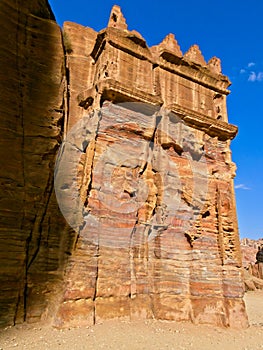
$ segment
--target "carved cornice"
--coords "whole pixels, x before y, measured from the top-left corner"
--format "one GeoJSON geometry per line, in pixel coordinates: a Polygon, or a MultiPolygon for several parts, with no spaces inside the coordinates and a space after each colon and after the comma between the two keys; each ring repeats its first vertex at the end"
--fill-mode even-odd
{"type": "Polygon", "coordinates": [[[137,32],[129,31],[123,31],[116,28],[110,28],[105,29],[98,33],[97,39],[93,50],[91,55],[95,61],[96,61],[105,45],[108,42],[110,45],[141,59],[147,60],[153,63],[153,58],[150,50],[146,44],[145,40],[140,36],[135,33],[137,32]]]}
{"type": "Polygon", "coordinates": [[[109,97],[113,101],[134,101],[143,102],[155,105],[162,105],[163,103],[161,96],[152,94],[138,89],[134,87],[125,85],[122,83],[113,79],[103,79],[105,80],[100,80],[97,84],[98,91],[101,95],[105,97],[109,97]]]}
{"type": "MultiPolygon", "coordinates": [[[[188,125],[204,132],[213,137],[218,137],[219,140],[230,140],[234,138],[239,130],[236,126],[223,121],[214,119],[205,115],[174,103],[165,107],[178,116],[188,125]]],[[[135,101],[147,103],[160,106],[163,105],[163,101],[160,95],[154,95],[132,87],[127,86],[120,82],[113,79],[105,79],[100,81],[96,84],[97,92],[99,92],[103,99],[108,99],[114,102],[135,101]]],[[[94,87],[93,89],[87,90],[79,96],[79,101],[81,106],[96,94],[94,87]]]]}
{"type": "Polygon", "coordinates": [[[227,77],[221,74],[215,74],[205,66],[201,66],[189,60],[184,57],[179,57],[171,52],[167,50],[162,50],[160,53],[159,67],[163,69],[183,77],[189,80],[197,83],[215,91],[222,94],[228,95],[231,92],[227,88],[231,83],[227,77]]]}
{"type": "Polygon", "coordinates": [[[218,137],[219,140],[224,140],[233,139],[236,135],[238,131],[237,126],[228,123],[220,120],[216,120],[212,118],[200,113],[178,105],[179,104],[173,104],[166,107],[167,109],[172,111],[188,124],[188,125],[204,131],[208,134],[213,137],[218,137]]]}

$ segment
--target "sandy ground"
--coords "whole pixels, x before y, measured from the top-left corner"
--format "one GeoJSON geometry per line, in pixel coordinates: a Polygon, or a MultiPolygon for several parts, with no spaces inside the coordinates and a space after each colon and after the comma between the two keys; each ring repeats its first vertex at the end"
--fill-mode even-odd
{"type": "Polygon", "coordinates": [[[0,350],[13,349],[32,349],[39,350],[50,349],[54,350],[61,349],[91,350],[104,349],[114,349],[119,350],[123,349],[136,350],[147,349],[206,350],[256,350],[263,349],[263,291],[259,291],[246,293],[245,300],[250,323],[250,327],[244,330],[225,329],[209,326],[198,326],[188,323],[182,323],[168,322],[152,320],[135,322],[113,321],[108,321],[98,325],[86,328],[57,330],[47,325],[22,325],[5,329],[0,332],[0,350]]]}

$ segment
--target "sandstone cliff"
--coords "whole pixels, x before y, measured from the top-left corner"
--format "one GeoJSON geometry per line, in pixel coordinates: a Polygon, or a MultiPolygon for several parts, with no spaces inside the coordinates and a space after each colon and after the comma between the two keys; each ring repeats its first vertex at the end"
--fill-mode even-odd
{"type": "Polygon", "coordinates": [[[144,39],[138,32],[129,30],[119,7],[115,6],[111,13],[108,27],[98,33],[89,28],[72,23],[65,23],[63,30],[66,41],[66,57],[70,86],[69,111],[67,126],[67,136],[60,155],[56,176],[57,197],[63,214],[78,233],[78,241],[66,270],[64,296],[54,323],[59,326],[90,324],[106,318],[154,318],[177,320],[190,320],[196,323],[211,323],[227,326],[246,326],[247,322],[242,296],[244,292],[233,186],[235,167],[231,160],[229,145],[237,131],[236,127],[228,123],[226,105],[227,88],[231,82],[221,73],[220,60],[214,57],[207,64],[198,46],[194,45],[183,55],[175,38],[170,34],[157,46],[149,48],[144,39]]]}
{"type": "Polygon", "coordinates": [[[247,320],[243,300],[243,282],[233,183],[235,167],[231,160],[230,141],[236,134],[238,128],[228,123],[226,101],[230,82],[221,72],[220,59],[214,58],[206,62],[198,46],[194,44],[184,55],[173,35],[169,35],[157,46],[149,48],[141,34],[129,30],[118,6],[113,8],[107,28],[98,33],[91,29],[72,23],[65,23],[62,36],[46,1],[17,2],[15,6],[11,1],[3,0],[0,6],[0,21],[2,28],[0,36],[1,88],[0,124],[1,130],[1,158],[4,164],[1,168],[1,266],[0,320],[2,324],[12,324],[26,320],[30,322],[52,317],[56,326],[90,324],[106,318],[154,318],[177,320],[190,320],[196,323],[210,323],[226,326],[247,326],[247,320]],[[54,172],[56,197],[54,193],[54,172]]]}
{"type": "Polygon", "coordinates": [[[66,223],[58,209],[53,189],[53,177],[55,156],[62,138],[65,109],[65,79],[64,54],[60,29],[54,21],[54,17],[46,0],[20,1],[2,0],[0,4],[0,100],[0,127],[1,133],[0,150],[1,154],[0,183],[1,189],[0,214],[0,324],[11,324],[25,320],[32,321],[40,318],[43,313],[47,312],[49,299],[55,283],[60,280],[65,253],[70,250],[68,239],[64,236],[66,223]]]}
{"type": "Polygon", "coordinates": [[[241,246],[242,256],[243,267],[248,267],[249,264],[254,264],[256,261],[256,254],[260,245],[261,247],[263,243],[263,239],[253,240],[254,239],[244,238],[240,241],[241,246]]]}
{"type": "Polygon", "coordinates": [[[245,286],[246,290],[250,290],[263,289],[263,281],[260,277],[259,273],[258,266],[256,263],[256,255],[258,251],[258,247],[262,246],[263,242],[263,239],[253,240],[254,239],[244,238],[241,241],[242,261],[244,269],[244,278],[245,286]]]}

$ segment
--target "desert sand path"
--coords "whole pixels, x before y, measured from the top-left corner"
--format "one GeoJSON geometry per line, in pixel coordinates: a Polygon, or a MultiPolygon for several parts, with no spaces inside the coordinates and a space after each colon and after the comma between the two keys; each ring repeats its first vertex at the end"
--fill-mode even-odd
{"type": "Polygon", "coordinates": [[[154,349],[185,350],[263,350],[263,291],[257,291],[255,292],[248,292],[245,297],[250,324],[250,328],[243,330],[224,329],[208,326],[197,326],[187,323],[179,323],[159,321],[152,320],[148,321],[130,322],[124,321],[108,321],[102,324],[86,328],[57,330],[47,325],[22,325],[2,330],[0,334],[0,349],[6,350],[9,349],[46,350],[50,349],[55,350],[85,350],[110,349],[119,350],[123,349],[132,350],[150,350],[154,349]]]}

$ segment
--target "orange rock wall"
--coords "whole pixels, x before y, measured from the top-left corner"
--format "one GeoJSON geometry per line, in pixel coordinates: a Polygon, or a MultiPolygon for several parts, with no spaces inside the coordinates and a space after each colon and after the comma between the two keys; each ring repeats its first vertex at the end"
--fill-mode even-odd
{"type": "Polygon", "coordinates": [[[51,318],[56,326],[88,325],[106,318],[154,318],[241,327],[248,325],[243,300],[243,282],[233,186],[235,167],[231,160],[230,141],[236,134],[238,128],[228,123],[226,105],[229,81],[221,72],[220,60],[213,58],[206,63],[198,47],[194,45],[183,55],[173,35],[169,35],[157,46],[149,48],[140,34],[129,30],[119,8],[115,6],[112,11],[108,27],[100,32],[72,23],[65,23],[62,34],[56,23],[46,1],[16,2],[16,7],[10,0],[3,0],[0,5],[0,50],[1,76],[0,83],[1,103],[0,107],[1,155],[5,165],[1,167],[0,240],[0,319],[1,325],[51,318]]]}
{"type": "Polygon", "coordinates": [[[241,258],[233,186],[235,167],[231,160],[230,141],[237,132],[236,127],[228,123],[226,104],[227,88],[231,82],[221,73],[220,61],[214,57],[207,64],[196,44],[183,56],[174,36],[168,35],[160,45],[149,48],[139,33],[128,30],[119,8],[114,6],[108,28],[98,33],[73,23],[65,23],[63,30],[73,50],[67,54],[70,83],[74,88],[70,89],[68,131],[64,152],[61,156],[62,165],[58,174],[59,200],[69,221],[73,220],[79,237],[74,251],[66,270],[64,297],[55,319],[55,324],[60,327],[71,325],[88,325],[106,318],[155,318],[242,327],[248,325],[242,296],[244,292],[241,265],[241,258]],[[89,138],[83,134],[84,129],[90,129],[89,138]],[[76,152],[79,158],[76,164],[74,159],[76,152]],[[115,13],[117,21],[111,21],[115,13]],[[86,147],[80,146],[84,139],[86,147]],[[143,191],[146,186],[147,196],[143,191]]]}
{"type": "Polygon", "coordinates": [[[64,55],[60,30],[46,1],[15,1],[3,0],[0,4],[0,22],[1,26],[0,37],[0,130],[1,134],[0,149],[1,156],[0,179],[1,196],[0,207],[0,326],[22,322],[39,320],[45,314],[49,314],[57,284],[61,282],[65,257],[71,248],[69,229],[59,210],[53,189],[54,165],[57,151],[62,140],[64,119],[65,93],[64,55]]]}

